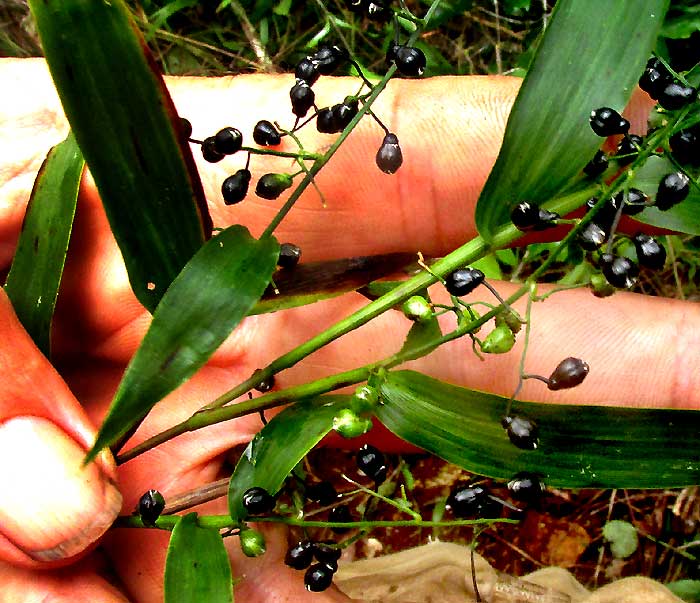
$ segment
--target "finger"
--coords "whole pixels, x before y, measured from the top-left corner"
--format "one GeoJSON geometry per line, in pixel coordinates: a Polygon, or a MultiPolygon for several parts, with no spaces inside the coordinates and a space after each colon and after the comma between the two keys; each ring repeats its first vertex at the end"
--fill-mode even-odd
{"type": "Polygon", "coordinates": [[[37,349],[17,320],[4,290],[0,295],[0,364],[3,368],[0,391],[0,457],[4,459],[0,468],[0,559],[29,566],[65,562],[82,552],[102,535],[116,516],[121,506],[121,497],[115,485],[116,474],[113,462],[105,453],[95,462],[83,468],[82,461],[94,438],[94,432],[87,418],[63,380],[37,349]]]}
{"type": "Polygon", "coordinates": [[[0,603],[28,603],[38,601],[50,601],[54,603],[128,603],[128,599],[113,586],[88,568],[71,568],[58,571],[39,571],[16,567],[0,561],[0,583],[3,587],[0,591],[0,603]]]}
{"type": "MultiPolygon", "coordinates": [[[[399,139],[405,162],[395,175],[383,174],[375,164],[375,155],[385,134],[369,116],[362,120],[315,181],[328,203],[325,209],[316,190],[310,186],[275,232],[279,239],[300,245],[306,259],[322,259],[406,250],[441,256],[476,235],[474,210],[478,196],[498,155],[509,114],[522,80],[508,77],[440,77],[423,80],[392,79],[372,109],[399,139]]],[[[286,98],[294,76],[240,76],[235,78],[171,80],[170,87],[179,111],[192,120],[196,137],[211,135],[224,125],[238,126],[251,146],[250,135],[257,120],[266,119],[291,127],[294,119],[286,98]],[[237,106],[236,118],[230,119],[228,106],[237,106]]],[[[193,146],[215,225],[239,222],[247,225],[258,235],[276,214],[287,194],[274,201],[259,199],[251,190],[245,201],[233,207],[224,206],[220,190],[223,179],[245,165],[247,158],[241,153],[214,165],[202,160],[199,147],[193,146]]],[[[355,78],[323,78],[314,86],[318,107],[329,106],[358,91],[355,78]]],[[[646,94],[635,92],[627,114],[635,131],[644,131],[651,102],[646,94]]],[[[269,171],[295,172],[298,168],[288,160],[254,156],[250,162],[254,179],[269,171]]],[[[317,133],[313,122],[298,132],[306,150],[324,152],[337,136],[317,133]]],[[[297,151],[294,142],[284,137],[280,150],[297,151]]],[[[553,234],[542,233],[541,239],[553,234]]]]}

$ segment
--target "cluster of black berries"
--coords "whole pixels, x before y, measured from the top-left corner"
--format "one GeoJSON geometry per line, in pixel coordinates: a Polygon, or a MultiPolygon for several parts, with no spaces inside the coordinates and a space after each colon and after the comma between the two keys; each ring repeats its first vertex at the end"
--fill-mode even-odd
{"type": "Polygon", "coordinates": [[[691,86],[687,86],[674,77],[667,68],[658,58],[652,57],[647,63],[646,68],[639,81],[639,86],[645,91],[665,109],[670,110],[680,109],[697,99],[697,89],[691,86]]]}
{"type": "MultiPolygon", "coordinates": [[[[618,193],[606,201],[596,212],[594,217],[579,234],[577,240],[580,247],[587,251],[592,252],[599,250],[608,239],[614,235],[613,226],[618,215],[635,215],[649,207],[654,206],[663,211],[681,202],[689,193],[689,178],[681,172],[666,175],[660,182],[654,201],[640,190],[633,188],[618,193]]],[[[598,262],[608,283],[617,288],[629,288],[635,283],[639,273],[639,266],[652,270],[659,270],[665,265],[666,251],[661,243],[649,235],[639,233],[631,238],[637,254],[637,263],[624,256],[617,256],[611,253],[601,253],[598,262]]],[[[598,198],[592,198],[587,202],[588,212],[598,203],[598,198]]]]}
{"type": "MultiPolygon", "coordinates": [[[[316,542],[306,539],[298,542],[289,548],[285,557],[285,564],[297,570],[305,570],[304,582],[307,589],[314,592],[321,592],[330,586],[334,574],[337,570],[341,549],[337,544],[330,541],[316,542]],[[314,558],[317,563],[312,564],[314,558]]],[[[371,445],[363,445],[355,456],[358,469],[375,482],[375,488],[385,481],[387,476],[387,462],[383,453],[371,445]]],[[[304,494],[307,499],[322,505],[332,505],[338,501],[339,495],[331,483],[324,481],[304,485],[304,494]]],[[[353,519],[349,506],[345,503],[330,508],[327,520],[332,523],[351,523],[353,519]]],[[[347,527],[337,526],[330,529],[337,534],[342,534],[348,531],[347,527]]]]}
{"type": "MultiPolygon", "coordinates": [[[[519,512],[523,509],[509,504],[491,493],[487,486],[477,483],[460,484],[454,488],[447,499],[446,506],[457,519],[486,518],[500,518],[502,507],[507,507],[519,512]]],[[[507,486],[510,496],[515,500],[533,506],[539,505],[546,491],[545,486],[539,475],[525,471],[517,474],[508,482],[507,486]]]]}
{"type": "Polygon", "coordinates": [[[331,585],[334,573],[338,570],[338,561],[341,555],[341,549],[331,541],[315,542],[305,538],[289,548],[285,556],[285,564],[297,570],[306,570],[304,577],[304,583],[307,590],[314,592],[320,592],[325,590],[331,585]],[[316,563],[311,564],[315,559],[316,563]]]}

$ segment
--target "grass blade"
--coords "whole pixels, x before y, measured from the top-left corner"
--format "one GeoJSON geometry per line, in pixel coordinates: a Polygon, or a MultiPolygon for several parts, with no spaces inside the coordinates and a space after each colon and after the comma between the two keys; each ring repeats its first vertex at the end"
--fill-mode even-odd
{"type": "Polygon", "coordinates": [[[552,198],[575,179],[603,142],[588,126],[590,110],[604,106],[620,110],[624,107],[653,48],[668,5],[668,0],[636,0],[632,2],[611,2],[607,0],[558,0],[550,23],[524,81],[509,118],[502,148],[479,199],[476,210],[476,222],[479,233],[489,242],[496,227],[508,223],[510,211],[520,201],[544,202],[552,198]]]}
{"type": "Polygon", "coordinates": [[[184,516],[173,529],[167,553],[164,579],[165,603],[192,603],[196,602],[219,603],[233,603],[232,573],[228,554],[218,530],[197,526],[197,513],[191,513],[184,516]]]}
{"type": "Polygon", "coordinates": [[[323,396],[310,401],[301,402],[287,408],[273,418],[254,438],[249,444],[240,459],[230,480],[228,498],[230,515],[235,520],[245,519],[247,514],[242,504],[242,495],[253,486],[261,487],[273,494],[277,493],[292,470],[299,462],[333,428],[333,420],[339,411],[348,407],[350,396],[323,396]]]}
{"type": "Polygon", "coordinates": [[[211,225],[201,184],[188,146],[181,143],[176,132],[177,116],[173,103],[140,35],[137,31],[122,0],[88,2],[83,0],[32,0],[30,4],[48,63],[66,115],[98,188],[113,232],[123,255],[134,292],[144,306],[153,311],[169,285],[211,232],[211,225]]]}
{"type": "Polygon", "coordinates": [[[272,238],[255,240],[244,226],[235,225],[223,231],[206,243],[187,265],[169,288],[155,312],[149,330],[127,368],[108,413],[99,431],[95,445],[88,455],[89,462],[100,449],[117,441],[141,421],[155,404],[191,377],[208,359],[257,302],[270,281],[279,253],[279,244],[272,238]]]}
{"type": "Polygon", "coordinates": [[[18,318],[37,346],[46,357],[50,357],[50,330],[72,228],[80,182],[84,167],[84,161],[73,135],[69,135],[64,141],[50,150],[38,173],[26,212],[18,244],[5,287],[18,318]]]}
{"type": "Polygon", "coordinates": [[[531,451],[522,450],[512,445],[500,423],[508,402],[507,398],[454,386],[412,371],[390,372],[381,389],[383,402],[375,414],[390,430],[403,439],[475,473],[506,480],[517,472],[525,470],[541,474],[549,486],[573,488],[668,488],[700,483],[700,448],[697,444],[697,434],[700,427],[700,411],[642,409],[515,402],[512,412],[525,415],[538,421],[540,429],[539,448],[531,451]]]}

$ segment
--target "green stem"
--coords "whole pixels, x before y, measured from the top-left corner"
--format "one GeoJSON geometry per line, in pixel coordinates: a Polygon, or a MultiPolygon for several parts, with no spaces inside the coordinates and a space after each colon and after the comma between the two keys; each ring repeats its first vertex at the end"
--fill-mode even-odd
{"type": "Polygon", "coordinates": [[[319,154],[301,150],[297,152],[281,151],[270,149],[254,147],[242,147],[240,151],[260,155],[269,155],[286,158],[290,158],[302,160],[317,160],[321,157],[319,154]]]}
{"type": "Polygon", "coordinates": [[[380,82],[375,86],[366,102],[360,109],[357,114],[323,156],[316,159],[306,174],[304,178],[295,189],[262,234],[261,238],[272,235],[273,232],[289,212],[306,188],[311,184],[315,177],[328,162],[344,142],[363,116],[368,112],[371,105],[374,101],[385,88],[389,80],[397,68],[393,65],[387,72],[380,82]]]}
{"type": "MultiPolygon", "coordinates": [[[[224,394],[183,422],[145,441],[117,457],[117,463],[121,464],[179,435],[214,424],[328,392],[339,388],[366,380],[371,373],[380,367],[391,368],[409,360],[418,358],[432,351],[437,346],[460,337],[482,325],[502,310],[499,306],[475,320],[465,324],[434,342],[426,344],[407,353],[399,353],[376,363],[334,375],[306,384],[271,393],[230,406],[224,406],[252,389],[262,381],[296,364],[311,353],[357,328],[436,282],[443,276],[482,257],[491,250],[481,237],[477,237],[431,265],[431,272],[423,271],[320,334],[280,357],[236,387],[224,394]]],[[[580,206],[583,201],[590,196],[591,190],[587,189],[559,199],[552,205],[555,211],[567,213],[580,206]]],[[[494,248],[504,247],[524,235],[512,225],[507,225],[498,230],[493,239],[494,248]]],[[[529,290],[529,285],[525,285],[506,301],[510,306],[529,290]]],[[[552,261],[554,252],[547,261],[552,261]]]]}
{"type": "MultiPolygon", "coordinates": [[[[292,517],[276,516],[274,517],[257,517],[253,519],[257,523],[282,523],[293,526],[304,527],[367,529],[387,527],[410,527],[431,528],[482,525],[490,525],[496,523],[505,523],[516,524],[519,520],[509,519],[485,519],[440,521],[418,520],[394,520],[343,522],[309,521],[292,517]]],[[[202,515],[197,517],[197,525],[201,527],[220,530],[240,527],[238,522],[234,522],[229,515],[202,515]]],[[[120,516],[114,524],[114,528],[148,528],[137,515],[130,516],[120,516]]],[[[176,515],[163,515],[156,520],[155,527],[164,530],[172,530],[183,517],[176,515]]]]}

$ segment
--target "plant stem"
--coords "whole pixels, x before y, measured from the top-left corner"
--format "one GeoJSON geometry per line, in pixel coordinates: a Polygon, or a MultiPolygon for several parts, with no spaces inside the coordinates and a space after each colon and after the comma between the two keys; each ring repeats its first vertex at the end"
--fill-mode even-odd
{"type": "MultiPolygon", "coordinates": [[[[262,381],[294,365],[318,349],[368,322],[372,319],[438,281],[440,277],[483,256],[491,250],[481,237],[477,237],[431,265],[431,272],[424,271],[415,276],[328,329],[275,360],[268,366],[257,371],[241,384],[221,396],[183,422],[145,441],[117,457],[117,463],[121,464],[156,446],[184,433],[210,425],[320,394],[365,380],[379,367],[391,368],[401,363],[418,358],[435,349],[436,342],[431,342],[408,353],[399,353],[379,362],[324,378],[311,383],[268,394],[230,406],[224,406],[252,389],[262,381]]],[[[453,340],[481,325],[501,311],[500,305],[479,318],[464,325],[439,339],[437,345],[453,340]]],[[[552,205],[556,211],[567,213],[578,207],[591,193],[590,188],[561,198],[552,205]]],[[[493,239],[493,248],[502,248],[524,235],[511,224],[498,230],[493,239]]],[[[529,291],[529,285],[525,285],[506,301],[510,305],[529,291]]],[[[545,269],[555,256],[553,252],[543,265],[545,269]]]]}
{"type": "Polygon", "coordinates": [[[259,155],[267,155],[304,160],[317,160],[321,157],[319,154],[306,151],[302,149],[298,152],[282,151],[271,149],[252,147],[247,147],[241,147],[241,151],[259,155]]]}
{"type": "MultiPolygon", "coordinates": [[[[316,521],[309,521],[292,517],[277,516],[273,517],[256,517],[251,519],[258,523],[283,523],[291,526],[328,528],[333,527],[355,529],[368,529],[386,527],[413,527],[428,528],[451,527],[481,525],[490,525],[496,523],[503,523],[516,524],[519,520],[509,519],[485,519],[442,521],[417,520],[338,522],[316,521]]],[[[197,517],[197,525],[201,527],[220,530],[224,529],[237,528],[239,524],[227,515],[203,515],[197,517]]],[[[114,528],[148,528],[137,515],[130,516],[120,516],[114,524],[114,528]]],[[[176,515],[163,515],[157,519],[155,525],[157,529],[172,530],[183,517],[176,515]]]]}

